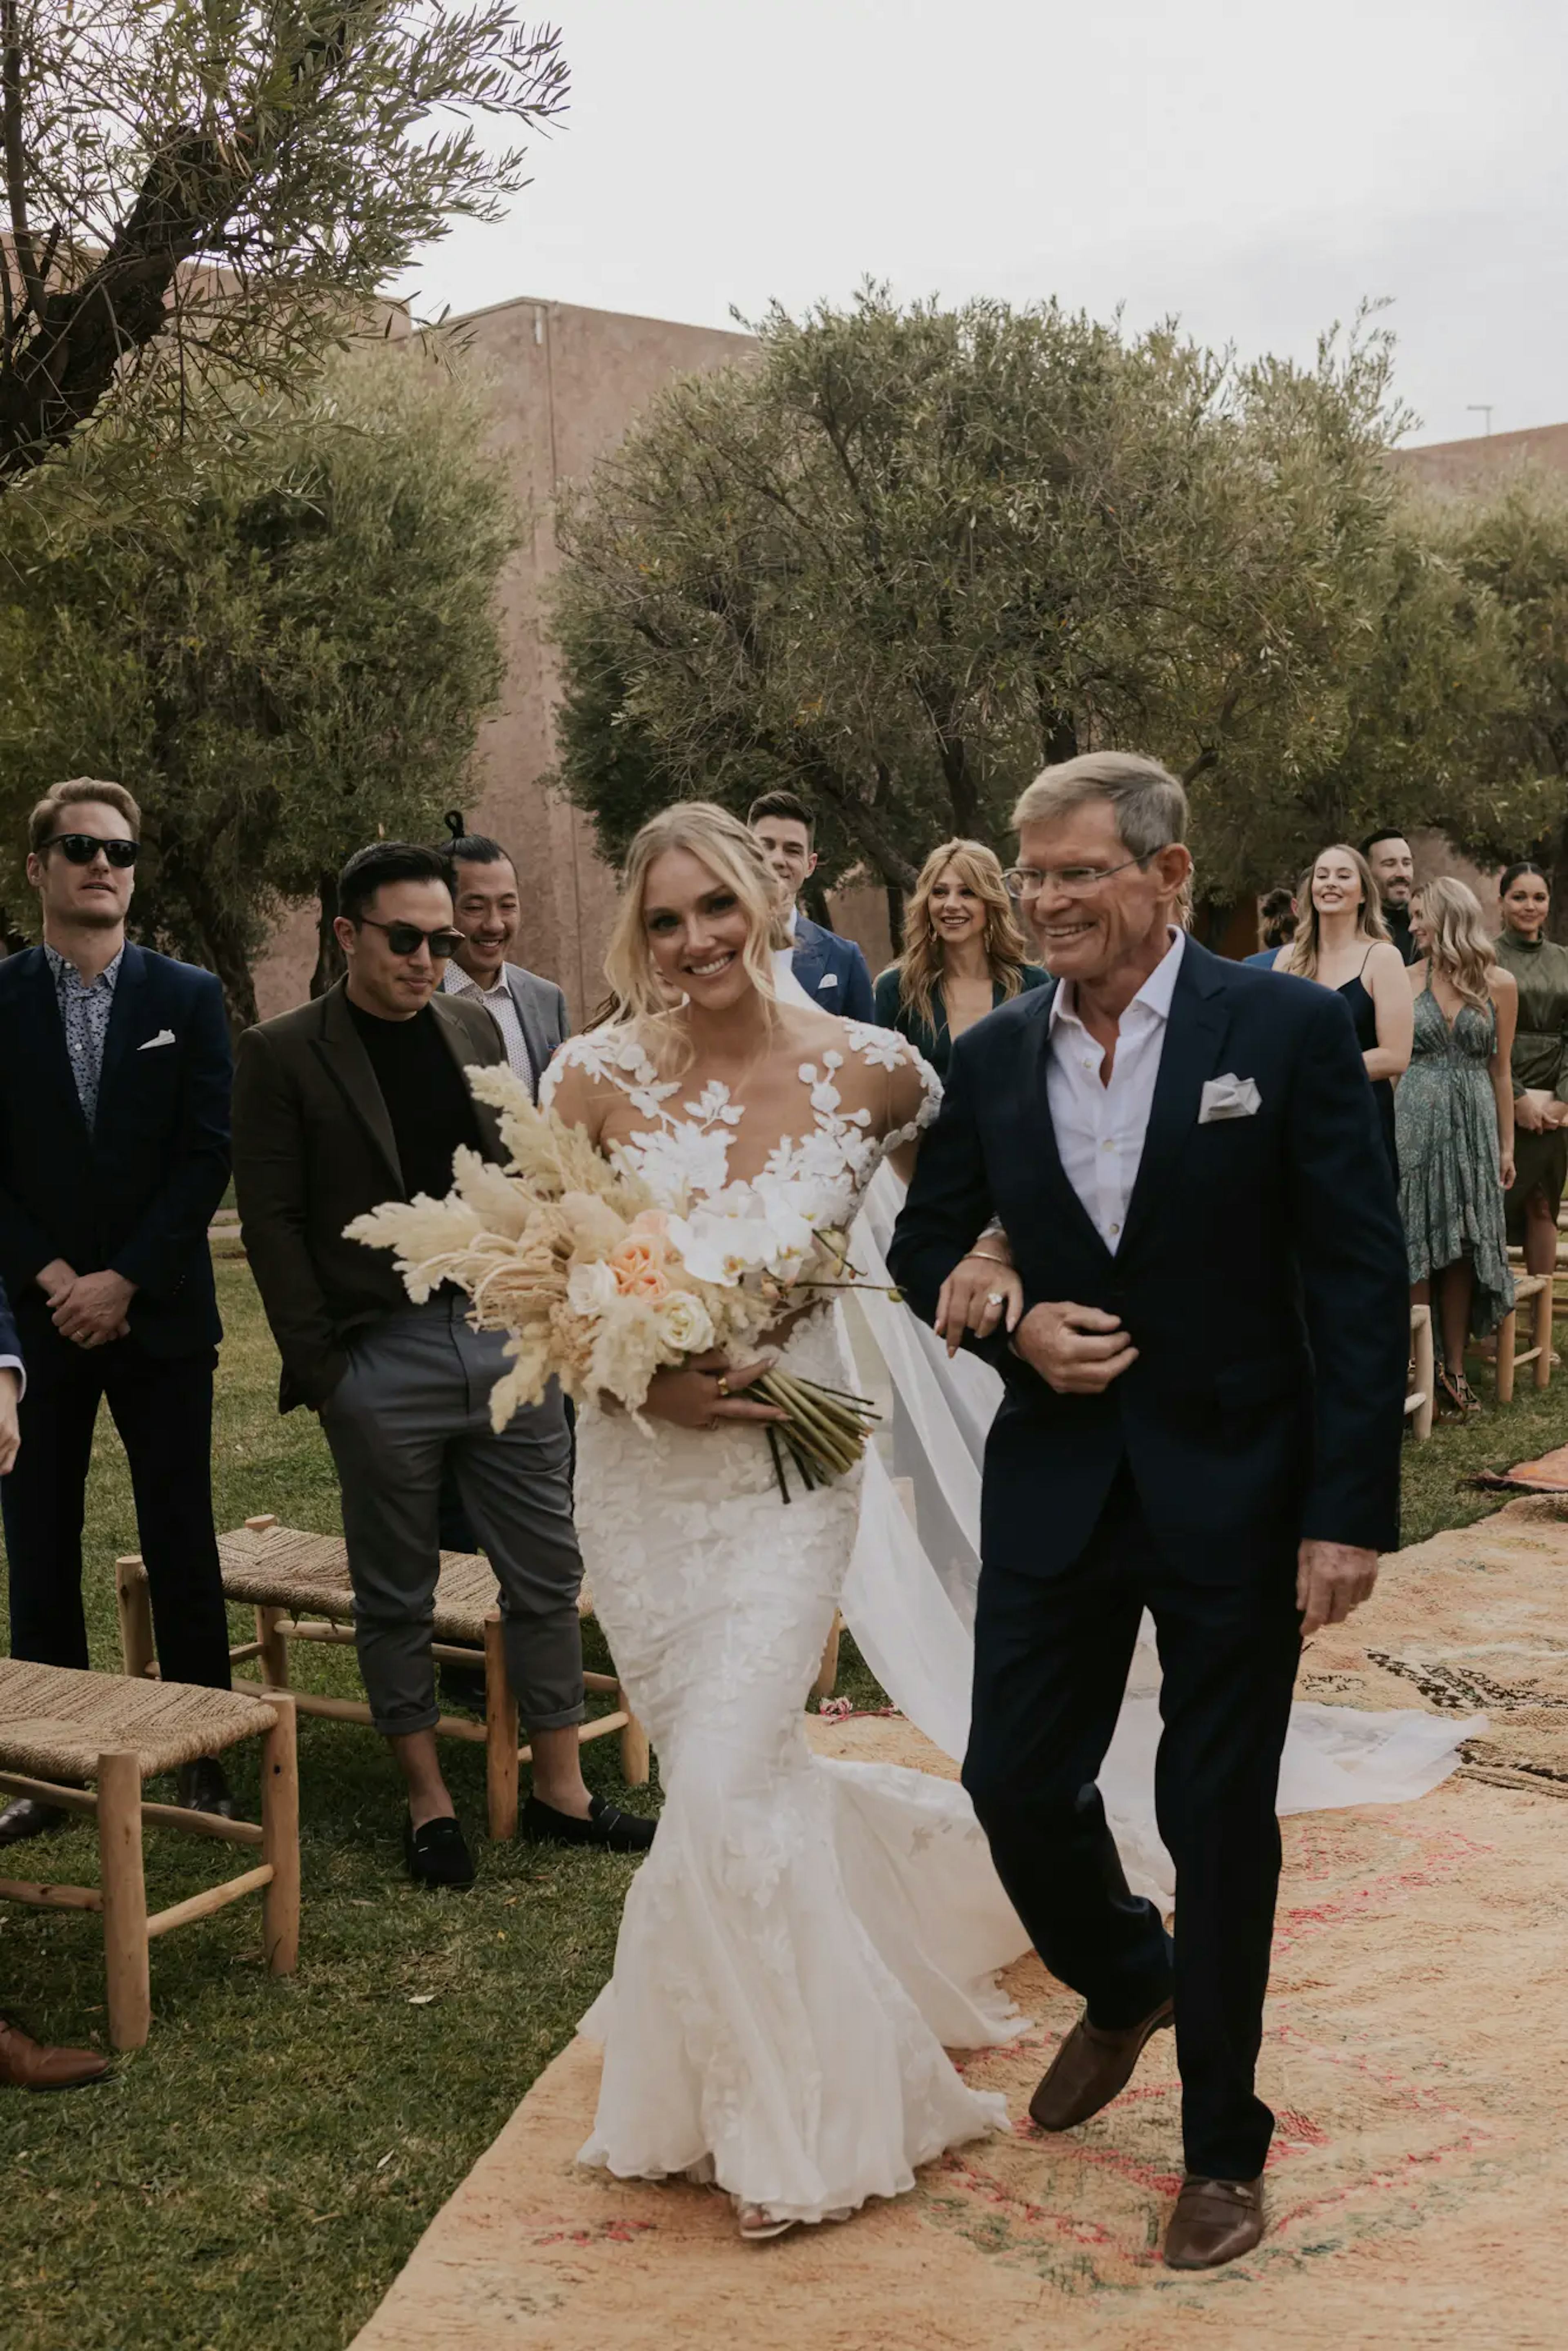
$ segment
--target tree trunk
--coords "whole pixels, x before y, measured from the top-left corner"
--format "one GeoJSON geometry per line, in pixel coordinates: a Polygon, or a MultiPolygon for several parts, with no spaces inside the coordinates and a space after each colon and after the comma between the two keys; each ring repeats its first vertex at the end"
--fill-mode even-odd
{"type": "Polygon", "coordinates": [[[1551,899],[1546,935],[1558,943],[1568,944],[1568,822],[1564,822],[1549,839],[1541,861],[1549,872],[1551,899]]]}
{"type": "Polygon", "coordinates": [[[826,888],[818,876],[813,873],[804,883],[800,894],[810,919],[829,931],[833,931],[836,927],[832,920],[831,906],[826,888]]]}
{"type": "Polygon", "coordinates": [[[319,878],[318,955],[309,987],[309,996],[313,999],[324,994],[344,973],[346,962],[333,928],[337,912],[337,885],[335,873],[322,872],[319,878]]]}
{"type": "Polygon", "coordinates": [[[898,883],[890,881],[883,883],[890,939],[895,955],[902,955],[904,944],[904,931],[905,902],[904,891],[898,883]]]}

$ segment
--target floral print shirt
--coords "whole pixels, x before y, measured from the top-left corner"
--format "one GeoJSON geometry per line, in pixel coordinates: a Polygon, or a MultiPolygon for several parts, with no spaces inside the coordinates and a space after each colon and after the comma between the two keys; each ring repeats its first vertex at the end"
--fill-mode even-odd
{"type": "Polygon", "coordinates": [[[72,1072],[82,1113],[89,1133],[94,1125],[106,1039],[123,948],[89,985],[84,986],[71,962],[52,946],[46,946],[45,954],[52,975],[72,1072]]]}

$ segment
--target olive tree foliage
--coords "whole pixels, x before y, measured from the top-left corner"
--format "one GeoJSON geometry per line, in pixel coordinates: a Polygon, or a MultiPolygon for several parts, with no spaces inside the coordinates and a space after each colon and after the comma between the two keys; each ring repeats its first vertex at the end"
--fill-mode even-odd
{"type": "Polygon", "coordinates": [[[1423,537],[1387,452],[1406,421],[1391,399],[1391,343],[1369,315],[1322,344],[1313,366],[1234,363],[1164,328],[1135,338],[1051,304],[1017,311],[992,301],[902,309],[871,287],[850,308],[762,321],[755,363],[675,383],[562,507],[556,630],[565,668],[559,779],[614,854],[653,806],[700,790],[738,807],[768,787],[797,789],[818,809],[830,857],[907,888],[931,842],[954,831],[1006,843],[1008,812],[1022,783],[1045,762],[1106,745],[1155,751],[1193,784],[1201,890],[1220,902],[1291,872],[1316,847],[1437,796],[1465,809],[1477,794],[1472,745],[1510,681],[1507,636],[1493,600],[1423,537]]]}
{"type": "Polygon", "coordinates": [[[1479,859],[1496,863],[1533,852],[1552,875],[1553,936],[1568,940],[1568,481],[1541,467],[1523,464],[1496,483],[1479,486],[1465,495],[1431,502],[1429,527],[1466,580],[1501,608],[1510,633],[1518,684],[1515,695],[1500,712],[1491,765],[1541,778],[1542,804],[1531,810],[1536,821],[1506,822],[1466,843],[1479,859]]]}
{"type": "Polygon", "coordinates": [[[167,441],[179,438],[193,401],[238,378],[253,388],[298,393],[334,340],[456,215],[495,219],[524,181],[520,147],[491,152],[478,137],[476,116],[522,130],[548,125],[565,106],[566,70],[555,31],[525,25],[503,0],[0,0],[0,165],[9,267],[0,259],[0,492],[25,476],[127,396],[150,357],[159,360],[152,423],[167,441]]]}
{"type": "Polygon", "coordinates": [[[204,447],[200,490],[151,532],[128,520],[106,529],[71,504],[68,465],[47,468],[0,507],[0,893],[9,922],[25,928],[31,912],[20,869],[25,809],[53,778],[85,772],[120,779],[143,804],[147,844],[132,914],[141,935],[216,971],[236,1026],[256,1018],[251,961],[286,906],[315,896],[326,957],[338,867],[352,850],[377,837],[437,837],[443,810],[464,799],[478,726],[504,675],[494,595],[517,529],[501,470],[485,452],[481,401],[415,350],[335,360],[309,402],[291,408],[256,395],[247,417],[229,414],[204,447]]]}

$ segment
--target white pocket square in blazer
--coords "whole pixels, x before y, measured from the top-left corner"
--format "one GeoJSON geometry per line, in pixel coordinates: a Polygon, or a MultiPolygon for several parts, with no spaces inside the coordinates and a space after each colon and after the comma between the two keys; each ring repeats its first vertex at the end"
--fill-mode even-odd
{"type": "Polygon", "coordinates": [[[1260,1094],[1254,1080],[1228,1073],[1204,1082],[1202,1089],[1198,1123],[1248,1117],[1256,1113],[1260,1105],[1260,1094]]]}
{"type": "Polygon", "coordinates": [[[825,989],[837,987],[839,983],[837,974],[829,973],[824,975],[818,984],[820,991],[825,989]]]}
{"type": "Polygon", "coordinates": [[[164,1029],[146,1041],[137,1050],[144,1050],[172,1044],[176,1041],[174,1031],[169,1029],[164,1029]]]}

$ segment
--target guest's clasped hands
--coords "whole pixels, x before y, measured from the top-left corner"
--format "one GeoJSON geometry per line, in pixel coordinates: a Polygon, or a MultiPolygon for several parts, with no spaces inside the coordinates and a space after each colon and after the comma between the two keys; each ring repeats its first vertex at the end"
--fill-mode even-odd
{"type": "Polygon", "coordinates": [[[44,1266],[36,1279],[48,1303],[55,1326],[65,1339],[88,1350],[128,1335],[127,1313],[136,1287],[121,1275],[109,1270],[80,1276],[62,1259],[44,1266]]]}

